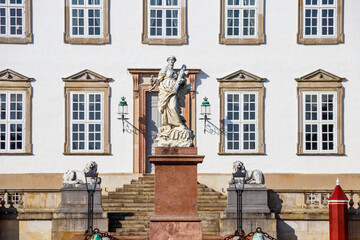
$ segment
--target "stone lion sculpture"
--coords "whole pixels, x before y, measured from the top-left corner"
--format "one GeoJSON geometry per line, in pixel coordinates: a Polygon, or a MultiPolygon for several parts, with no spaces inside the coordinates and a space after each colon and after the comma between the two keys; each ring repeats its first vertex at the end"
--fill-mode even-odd
{"type": "Polygon", "coordinates": [[[92,161],[87,164],[86,165],[83,171],[73,170],[68,170],[63,176],[63,185],[72,184],[82,184],[86,183],[85,176],[86,173],[97,173],[97,170],[98,166],[96,162],[92,161]]]}
{"type": "MultiPolygon", "coordinates": [[[[245,171],[245,183],[248,184],[264,184],[264,178],[263,173],[259,170],[246,170],[244,164],[240,161],[235,161],[233,164],[233,173],[236,173],[239,169],[243,171],[245,171]]],[[[229,182],[232,183],[232,182],[233,181],[229,182]]]]}

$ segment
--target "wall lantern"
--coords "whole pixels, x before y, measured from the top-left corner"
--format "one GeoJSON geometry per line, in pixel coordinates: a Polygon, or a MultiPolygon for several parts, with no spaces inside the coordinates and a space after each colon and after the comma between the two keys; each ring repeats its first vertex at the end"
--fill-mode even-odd
{"type": "Polygon", "coordinates": [[[126,98],[124,97],[122,97],[120,103],[119,101],[118,110],[118,114],[122,117],[118,118],[121,119],[123,124],[123,132],[125,132],[125,120],[129,119],[124,117],[128,114],[128,105],[126,101],[126,98]]]}
{"type": "Polygon", "coordinates": [[[96,188],[97,183],[99,182],[98,173],[97,173],[93,171],[88,171],[90,172],[85,173],[86,186],[88,194],[88,227],[86,232],[88,233],[92,233],[93,231],[93,219],[94,199],[94,195],[96,188]]]}
{"type": "Polygon", "coordinates": [[[245,167],[241,168],[240,168],[234,173],[233,174],[233,181],[237,195],[237,229],[235,233],[239,233],[243,235],[244,233],[243,229],[242,228],[242,193],[244,189],[246,172],[245,171],[245,167]]]}
{"type": "Polygon", "coordinates": [[[201,105],[201,109],[200,114],[205,117],[199,119],[204,120],[204,133],[206,133],[206,124],[207,120],[211,119],[207,116],[211,115],[211,106],[209,102],[207,97],[204,97],[203,101],[201,105]]]}

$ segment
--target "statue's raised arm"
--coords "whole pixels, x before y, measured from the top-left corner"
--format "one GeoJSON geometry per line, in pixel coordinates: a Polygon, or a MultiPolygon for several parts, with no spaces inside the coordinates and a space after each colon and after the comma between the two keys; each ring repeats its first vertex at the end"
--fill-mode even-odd
{"type": "Polygon", "coordinates": [[[159,130],[158,134],[157,143],[158,146],[167,147],[189,147],[193,146],[194,133],[185,125],[185,120],[182,115],[182,109],[185,105],[185,95],[189,93],[191,85],[187,85],[185,76],[188,72],[184,64],[179,72],[174,70],[174,64],[176,60],[175,56],[171,56],[167,59],[168,65],[162,68],[159,73],[158,78],[154,80],[152,85],[151,90],[158,86],[159,88],[159,103],[158,107],[160,112],[162,115],[162,125],[159,130]]]}

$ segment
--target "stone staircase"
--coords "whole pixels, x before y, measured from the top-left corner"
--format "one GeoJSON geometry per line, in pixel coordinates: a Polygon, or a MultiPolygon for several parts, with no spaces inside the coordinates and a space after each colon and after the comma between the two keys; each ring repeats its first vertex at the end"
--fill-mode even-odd
{"type": "MultiPolygon", "coordinates": [[[[150,216],[154,215],[154,175],[149,174],[139,178],[137,181],[133,181],[129,184],[125,184],[122,188],[117,188],[116,191],[110,192],[109,191],[108,196],[103,196],[102,204],[104,211],[108,212],[109,224],[109,232],[116,232],[116,235],[127,236],[147,236],[149,231],[149,222],[150,216]]],[[[227,202],[227,197],[203,184],[198,183],[198,210],[199,214],[202,219],[203,233],[204,236],[220,236],[220,223],[219,225],[220,214],[225,210],[227,202]]]]}

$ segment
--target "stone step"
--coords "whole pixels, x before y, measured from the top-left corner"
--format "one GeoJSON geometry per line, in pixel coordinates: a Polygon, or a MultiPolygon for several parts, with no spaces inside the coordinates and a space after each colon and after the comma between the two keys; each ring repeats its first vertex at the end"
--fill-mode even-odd
{"type": "Polygon", "coordinates": [[[103,199],[102,203],[103,203],[104,206],[104,203],[154,203],[154,198],[136,199],[137,198],[132,199],[128,199],[119,198],[115,199],[103,199]]]}
{"type": "Polygon", "coordinates": [[[107,212],[143,212],[145,213],[154,212],[154,207],[143,207],[135,209],[127,207],[105,207],[104,211],[105,210],[107,212]]]}
{"type": "Polygon", "coordinates": [[[122,203],[115,203],[111,202],[106,204],[107,207],[125,207],[137,209],[144,208],[154,208],[154,203],[126,203],[128,202],[122,203]]]}
{"type": "Polygon", "coordinates": [[[221,212],[225,210],[225,208],[221,206],[214,206],[208,207],[210,206],[204,206],[206,207],[199,206],[198,209],[198,211],[217,211],[221,212]]]}
{"type": "Polygon", "coordinates": [[[140,193],[145,192],[155,192],[155,189],[153,188],[136,187],[127,187],[125,188],[118,188],[117,187],[116,192],[136,192],[140,193]]]}

